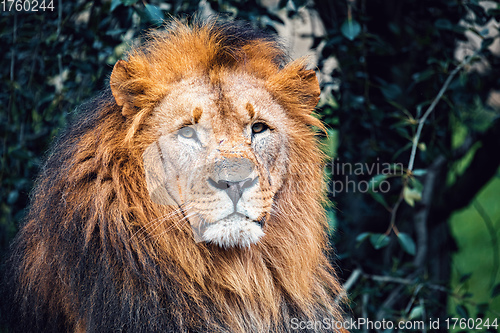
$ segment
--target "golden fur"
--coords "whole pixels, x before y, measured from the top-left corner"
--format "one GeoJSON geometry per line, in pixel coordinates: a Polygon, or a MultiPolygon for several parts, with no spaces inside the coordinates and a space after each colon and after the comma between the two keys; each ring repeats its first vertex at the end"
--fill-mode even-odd
{"type": "MultiPolygon", "coordinates": [[[[145,44],[131,51],[127,60],[116,63],[110,80],[111,90],[86,107],[79,119],[55,145],[33,193],[32,205],[25,224],[13,246],[6,285],[10,295],[12,326],[13,330],[98,332],[117,330],[132,332],[290,332],[292,317],[303,320],[342,319],[341,311],[335,300],[343,291],[327,258],[326,224],[323,209],[322,156],[311,126],[322,128],[321,122],[311,115],[319,97],[319,88],[314,71],[306,70],[304,59],[285,64],[286,56],[275,41],[238,25],[212,22],[190,26],[176,22],[165,32],[152,33],[145,44]],[[143,153],[175,119],[183,118],[182,111],[161,108],[177,90],[192,77],[204,78],[208,85],[231,86],[233,77],[246,78],[257,85],[283,115],[267,115],[280,126],[274,133],[282,133],[287,142],[286,161],[273,169],[270,178],[279,179],[279,188],[269,189],[271,203],[263,229],[265,234],[259,241],[248,246],[224,248],[207,242],[195,242],[191,228],[178,208],[153,202],[146,186],[143,153]]],[[[244,120],[227,114],[209,121],[206,105],[188,111],[194,121],[214,124],[213,133],[234,134],[227,129],[244,120]]],[[[245,103],[241,106],[250,118],[260,115],[257,103],[245,103]]]]}

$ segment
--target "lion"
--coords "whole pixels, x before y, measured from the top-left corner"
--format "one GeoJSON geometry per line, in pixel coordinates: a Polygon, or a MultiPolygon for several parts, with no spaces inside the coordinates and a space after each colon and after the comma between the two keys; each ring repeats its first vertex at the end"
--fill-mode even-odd
{"type": "Polygon", "coordinates": [[[247,332],[332,331],[333,323],[342,321],[344,292],[328,259],[327,225],[323,207],[325,198],[322,168],[324,158],[317,140],[316,129],[325,129],[313,112],[319,99],[320,89],[314,70],[307,70],[305,58],[291,61],[275,38],[241,23],[212,20],[205,23],[173,21],[162,31],[151,32],[140,46],[132,48],[125,60],[119,60],[112,70],[109,87],[98,97],[80,108],[76,119],[54,144],[31,196],[31,205],[24,224],[13,243],[3,286],[5,303],[4,314],[13,332],[247,332]]]}

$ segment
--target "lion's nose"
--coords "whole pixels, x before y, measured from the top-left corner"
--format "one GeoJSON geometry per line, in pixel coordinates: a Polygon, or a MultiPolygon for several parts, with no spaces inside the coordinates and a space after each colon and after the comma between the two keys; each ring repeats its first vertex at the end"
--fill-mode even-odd
{"type": "Polygon", "coordinates": [[[225,157],[220,159],[214,163],[212,173],[213,179],[217,181],[222,180],[232,182],[239,182],[244,181],[248,178],[252,178],[251,174],[253,173],[254,169],[254,165],[248,158],[238,157],[225,157]]]}
{"type": "Polygon", "coordinates": [[[248,178],[242,181],[234,182],[235,181],[220,180],[217,182],[210,178],[208,178],[208,182],[213,186],[219,189],[226,191],[226,192],[233,203],[235,211],[236,209],[237,203],[241,197],[244,189],[249,188],[255,185],[259,177],[252,178],[248,178]]]}
{"type": "Polygon", "coordinates": [[[235,211],[238,201],[242,196],[245,189],[254,186],[257,182],[259,178],[255,176],[254,169],[254,164],[247,158],[236,157],[222,158],[214,164],[213,175],[212,173],[213,178],[208,178],[209,184],[218,189],[225,191],[233,203],[235,211]]]}

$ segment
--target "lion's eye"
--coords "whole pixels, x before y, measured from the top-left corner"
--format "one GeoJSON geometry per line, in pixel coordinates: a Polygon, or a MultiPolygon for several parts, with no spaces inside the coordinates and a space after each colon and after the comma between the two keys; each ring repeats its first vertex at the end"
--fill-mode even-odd
{"type": "Polygon", "coordinates": [[[194,129],[190,127],[183,127],[178,131],[179,135],[185,138],[190,138],[188,139],[195,138],[196,134],[194,129]]]}
{"type": "Polygon", "coordinates": [[[259,122],[252,125],[252,132],[253,134],[257,134],[265,131],[269,128],[265,123],[259,122]]]}

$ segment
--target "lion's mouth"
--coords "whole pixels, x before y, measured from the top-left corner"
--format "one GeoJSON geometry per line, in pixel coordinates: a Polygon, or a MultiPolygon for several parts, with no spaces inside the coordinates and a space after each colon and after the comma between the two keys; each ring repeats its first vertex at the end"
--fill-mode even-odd
{"type": "Polygon", "coordinates": [[[209,224],[205,224],[199,228],[193,229],[196,241],[203,241],[208,243],[212,243],[224,248],[239,247],[244,248],[256,243],[264,236],[263,226],[265,219],[253,220],[246,216],[238,212],[234,212],[229,215],[215,222],[209,224]]]}
{"type": "MultiPolygon", "coordinates": [[[[262,228],[263,228],[266,220],[266,215],[264,215],[261,217],[257,219],[253,219],[246,215],[242,213],[235,211],[234,212],[230,214],[222,219],[221,220],[227,219],[233,217],[237,218],[241,218],[245,219],[250,220],[255,223],[262,228]]],[[[218,223],[219,221],[215,222],[218,223]]]]}

